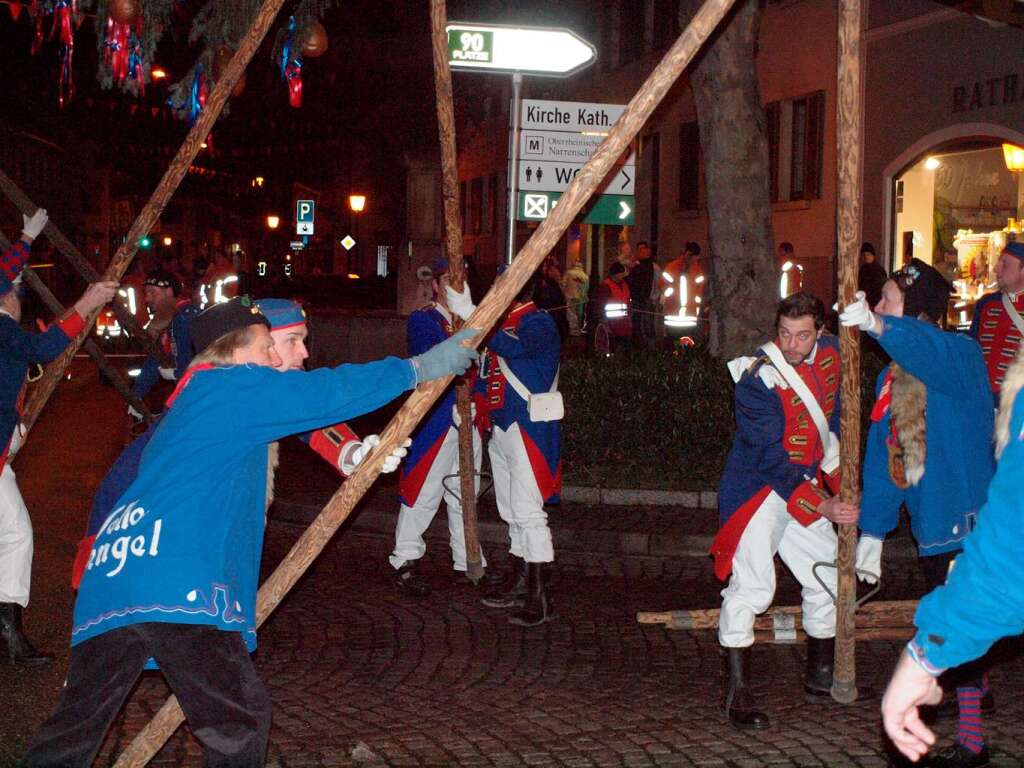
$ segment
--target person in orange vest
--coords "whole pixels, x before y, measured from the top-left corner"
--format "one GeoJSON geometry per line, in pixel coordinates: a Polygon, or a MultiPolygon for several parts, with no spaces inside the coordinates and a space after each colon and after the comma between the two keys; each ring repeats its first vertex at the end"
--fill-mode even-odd
{"type": "Polygon", "coordinates": [[[632,335],[631,302],[630,290],[625,281],[627,272],[622,263],[617,261],[611,265],[608,276],[595,290],[595,309],[598,314],[597,321],[607,324],[613,350],[629,347],[632,335]]]}
{"type": "Polygon", "coordinates": [[[780,278],[780,299],[784,299],[793,294],[802,290],[804,267],[795,260],[793,244],[785,240],[777,247],[777,260],[780,278]]]}
{"type": "Polygon", "coordinates": [[[701,248],[696,242],[687,242],[681,255],[669,263],[662,272],[661,292],[665,317],[665,325],[669,328],[689,328],[696,325],[701,314],[704,287],[706,280],[701,262],[701,248]]]}
{"type": "Polygon", "coordinates": [[[141,257],[137,257],[131,264],[129,271],[122,279],[117,294],[122,299],[129,312],[133,315],[141,328],[145,328],[150,321],[150,317],[144,295],[144,284],[146,276],[141,257]]]}

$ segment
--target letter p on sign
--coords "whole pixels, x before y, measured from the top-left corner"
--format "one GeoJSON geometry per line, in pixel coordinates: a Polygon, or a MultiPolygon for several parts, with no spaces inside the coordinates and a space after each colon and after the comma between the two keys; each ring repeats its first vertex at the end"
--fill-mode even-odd
{"type": "Polygon", "coordinates": [[[314,235],[314,200],[296,200],[296,231],[297,235],[314,235]]]}

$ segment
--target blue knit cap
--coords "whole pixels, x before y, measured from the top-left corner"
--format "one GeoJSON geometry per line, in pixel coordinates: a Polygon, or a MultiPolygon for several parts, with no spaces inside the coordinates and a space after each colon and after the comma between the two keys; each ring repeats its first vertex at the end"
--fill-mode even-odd
{"type": "Polygon", "coordinates": [[[1008,242],[1003,250],[1020,259],[1024,260],[1024,243],[1018,242],[1008,242]]]}
{"type": "Polygon", "coordinates": [[[306,314],[299,304],[291,300],[278,298],[264,298],[257,301],[257,305],[270,322],[271,331],[276,331],[295,326],[306,324],[306,314]]]}

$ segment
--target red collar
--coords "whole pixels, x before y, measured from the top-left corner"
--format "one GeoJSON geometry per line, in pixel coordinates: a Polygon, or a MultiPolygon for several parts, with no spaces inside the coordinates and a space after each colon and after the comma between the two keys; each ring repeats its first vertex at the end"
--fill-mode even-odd
{"type": "Polygon", "coordinates": [[[217,367],[211,363],[204,363],[189,368],[184,374],[172,393],[168,398],[166,402],[166,407],[170,408],[176,399],[188,384],[193,374],[198,371],[208,370],[217,367]]]}
{"type": "Polygon", "coordinates": [[[507,314],[502,325],[502,329],[515,328],[524,316],[536,310],[536,306],[533,301],[529,301],[514,308],[507,314]]]}

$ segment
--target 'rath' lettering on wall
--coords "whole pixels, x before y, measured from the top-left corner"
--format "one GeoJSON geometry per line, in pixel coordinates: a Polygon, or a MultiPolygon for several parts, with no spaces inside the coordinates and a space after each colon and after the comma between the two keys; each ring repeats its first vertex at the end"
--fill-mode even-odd
{"type": "Polygon", "coordinates": [[[1003,76],[990,78],[981,81],[977,81],[970,85],[958,85],[953,88],[952,113],[960,113],[1015,103],[1024,97],[1020,87],[1020,79],[1018,74],[1012,73],[1003,76]]]}

